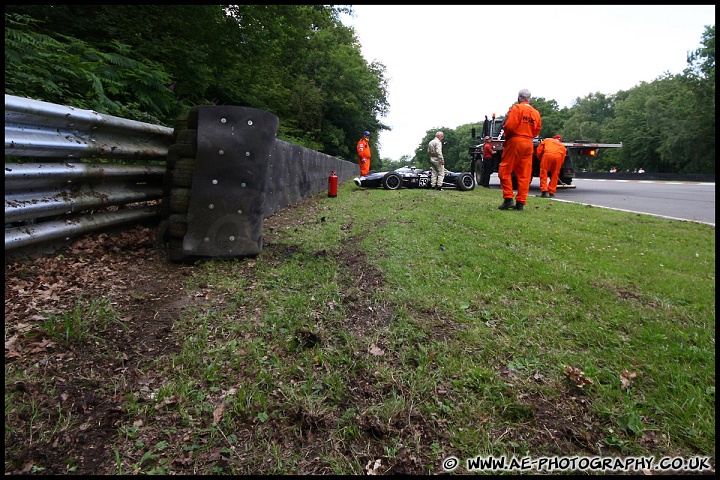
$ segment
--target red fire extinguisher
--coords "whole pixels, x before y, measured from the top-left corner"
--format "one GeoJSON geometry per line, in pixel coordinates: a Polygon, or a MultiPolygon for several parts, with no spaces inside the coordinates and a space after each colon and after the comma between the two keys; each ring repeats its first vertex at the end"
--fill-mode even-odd
{"type": "Polygon", "coordinates": [[[335,197],[337,196],[338,186],[338,178],[334,171],[332,171],[330,177],[329,175],[328,184],[328,197],[335,197]]]}

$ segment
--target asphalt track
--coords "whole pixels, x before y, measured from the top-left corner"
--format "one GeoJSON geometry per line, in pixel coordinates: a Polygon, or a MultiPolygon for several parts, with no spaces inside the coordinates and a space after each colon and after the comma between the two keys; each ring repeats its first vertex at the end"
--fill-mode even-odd
{"type": "MultiPolygon", "coordinates": [[[[668,219],[701,223],[715,227],[715,183],[643,180],[585,179],[574,178],[573,182],[574,188],[558,188],[554,201],[566,201],[632,213],[645,214],[668,219]]],[[[530,187],[530,197],[540,194],[538,178],[534,178],[530,187]]],[[[497,174],[493,174],[490,181],[491,188],[499,190],[499,181],[497,174]]],[[[529,203],[536,199],[531,197],[529,203]]]]}

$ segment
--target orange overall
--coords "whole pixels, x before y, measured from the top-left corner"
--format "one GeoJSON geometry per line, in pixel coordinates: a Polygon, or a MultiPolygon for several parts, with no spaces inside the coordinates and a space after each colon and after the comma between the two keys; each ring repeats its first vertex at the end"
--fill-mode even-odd
{"type": "Polygon", "coordinates": [[[362,137],[357,144],[358,161],[360,168],[360,175],[363,176],[368,175],[370,170],[370,164],[371,152],[370,148],[369,143],[366,137],[362,137]]]}
{"type": "Polygon", "coordinates": [[[529,186],[532,176],[533,138],[541,132],[542,122],[540,113],[526,101],[520,101],[511,107],[507,115],[504,127],[504,134],[506,139],[498,172],[504,199],[513,199],[512,176],[514,172],[517,179],[518,188],[516,202],[520,204],[526,204],[529,190],[529,186]]]}
{"type": "Polygon", "coordinates": [[[558,140],[554,138],[547,138],[540,143],[535,153],[540,161],[539,181],[540,179],[540,189],[543,193],[547,191],[554,196],[557,189],[559,174],[566,155],[566,147],[558,140]],[[548,182],[548,173],[549,175],[549,185],[548,182]]]}

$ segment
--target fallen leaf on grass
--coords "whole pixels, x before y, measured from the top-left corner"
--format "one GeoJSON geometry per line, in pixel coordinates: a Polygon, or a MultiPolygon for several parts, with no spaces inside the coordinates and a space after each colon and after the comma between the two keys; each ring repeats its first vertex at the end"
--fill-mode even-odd
{"type": "Polygon", "coordinates": [[[34,342],[29,344],[27,348],[30,348],[30,353],[32,354],[41,352],[46,350],[51,347],[55,346],[55,343],[49,340],[45,339],[40,342],[34,342]]]}
{"type": "Polygon", "coordinates": [[[372,460],[369,460],[366,466],[366,469],[367,475],[378,475],[377,471],[381,466],[381,461],[382,460],[378,459],[373,462],[372,460]]]}
{"type": "Polygon", "coordinates": [[[625,390],[629,389],[631,385],[631,380],[637,377],[636,373],[631,373],[627,370],[624,370],[620,375],[620,379],[622,386],[625,390]]]}
{"type": "Polygon", "coordinates": [[[377,356],[381,356],[385,354],[384,353],[382,349],[378,348],[375,344],[371,344],[369,350],[370,354],[377,356]]]}
{"type": "Polygon", "coordinates": [[[5,350],[13,351],[17,351],[17,344],[18,336],[14,335],[5,341],[5,350]]]}
{"type": "Polygon", "coordinates": [[[564,373],[577,387],[582,388],[586,385],[593,385],[594,383],[591,379],[585,378],[585,374],[582,370],[575,367],[565,366],[564,373]]]}
{"type": "Polygon", "coordinates": [[[27,462],[23,465],[22,471],[21,469],[20,474],[24,474],[29,473],[34,465],[34,463],[32,460],[27,462]]]}
{"type": "Polygon", "coordinates": [[[164,406],[173,404],[176,402],[173,396],[169,397],[166,397],[158,403],[153,407],[157,410],[161,410],[164,406]]]}
{"type": "Polygon", "coordinates": [[[213,423],[217,425],[220,421],[222,417],[224,410],[225,407],[229,406],[229,404],[226,400],[217,405],[215,408],[213,415],[213,423]]]}

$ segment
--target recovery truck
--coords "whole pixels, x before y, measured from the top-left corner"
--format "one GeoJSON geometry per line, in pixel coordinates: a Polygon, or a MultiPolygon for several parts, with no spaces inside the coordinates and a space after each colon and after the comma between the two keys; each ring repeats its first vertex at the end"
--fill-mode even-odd
{"type": "MultiPolygon", "coordinates": [[[[469,153],[471,157],[471,171],[474,175],[476,183],[479,184],[482,176],[482,154],[485,142],[484,138],[489,135],[493,150],[492,172],[497,172],[501,159],[505,140],[503,128],[505,117],[496,117],[494,113],[491,119],[485,117],[481,135],[476,137],[476,132],[474,127],[471,133],[473,140],[480,140],[479,144],[474,145],[469,148],[469,153]]],[[[584,140],[576,140],[572,142],[562,142],[567,149],[567,153],[559,174],[558,183],[558,188],[577,188],[571,183],[575,175],[575,170],[572,157],[595,157],[600,149],[607,148],[621,148],[623,143],[594,143],[584,140]]],[[[533,139],[534,150],[533,154],[531,179],[539,176],[540,168],[540,161],[535,152],[542,140],[539,136],[533,139]]],[[[513,173],[512,178],[513,189],[517,189],[517,179],[513,173]]]]}

